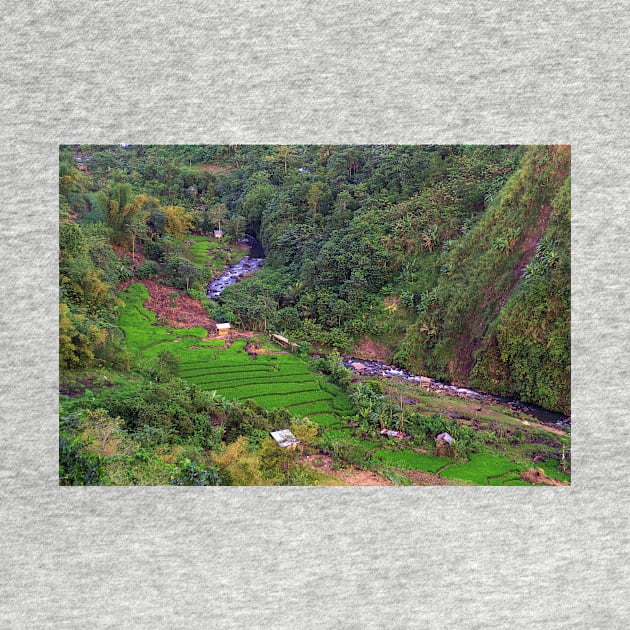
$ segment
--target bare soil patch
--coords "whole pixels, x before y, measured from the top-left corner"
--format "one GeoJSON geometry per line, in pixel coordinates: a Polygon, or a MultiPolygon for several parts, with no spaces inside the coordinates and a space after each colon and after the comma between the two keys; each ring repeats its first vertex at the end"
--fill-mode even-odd
{"type": "Polygon", "coordinates": [[[365,337],[358,341],[353,350],[353,356],[360,359],[380,361],[381,362],[387,363],[390,357],[392,352],[390,348],[383,344],[367,337],[365,337]]]}
{"type": "Polygon", "coordinates": [[[220,175],[225,174],[231,171],[234,167],[229,165],[225,165],[203,164],[198,164],[193,167],[200,172],[209,172],[216,175],[220,175]]]}
{"type": "MultiPolygon", "coordinates": [[[[126,258],[132,259],[132,254],[130,250],[124,247],[112,243],[112,248],[118,259],[122,261],[126,258]]],[[[143,264],[146,260],[141,243],[136,243],[135,252],[135,261],[132,265],[136,268],[143,264]]]]}
{"type": "Polygon", "coordinates": [[[566,436],[568,432],[564,429],[559,427],[555,427],[551,425],[540,423],[532,419],[524,419],[520,417],[513,418],[526,426],[536,429],[547,431],[553,433],[557,435],[566,436]]]}
{"type": "Polygon", "coordinates": [[[245,351],[249,354],[260,355],[269,355],[290,354],[286,351],[277,350],[277,351],[262,347],[258,346],[257,344],[249,341],[245,347],[245,351]]]}
{"type": "Polygon", "coordinates": [[[211,335],[216,332],[215,322],[211,320],[207,312],[200,302],[176,289],[159,285],[152,279],[143,281],[149,292],[149,300],[143,305],[155,312],[159,321],[167,324],[174,328],[188,328],[196,326],[205,327],[211,335]]]}
{"type": "Polygon", "coordinates": [[[564,482],[548,477],[541,468],[533,468],[522,472],[520,476],[521,480],[534,484],[539,485],[562,486],[570,485],[566,482],[564,482]]]}
{"type": "Polygon", "coordinates": [[[482,291],[484,297],[479,309],[471,314],[464,333],[460,335],[452,358],[448,364],[448,369],[453,376],[453,380],[465,380],[472,370],[474,363],[474,353],[481,345],[485,336],[489,322],[483,315],[483,311],[492,301],[496,304],[492,317],[496,316],[505,305],[522,277],[525,268],[535,256],[538,244],[545,232],[552,210],[551,206],[547,204],[541,204],[537,222],[524,236],[520,249],[521,256],[511,271],[511,282],[507,283],[505,287],[499,290],[496,282],[486,286],[482,291]]]}
{"type": "Polygon", "coordinates": [[[315,470],[331,475],[338,479],[347,486],[390,486],[394,485],[391,481],[383,477],[372,471],[361,470],[354,467],[348,467],[336,470],[332,466],[332,457],[320,453],[315,455],[305,455],[302,460],[309,465],[315,470]]]}
{"type": "Polygon", "coordinates": [[[131,284],[138,283],[144,284],[147,288],[149,293],[149,298],[143,305],[157,315],[158,323],[175,328],[189,328],[199,326],[208,329],[209,336],[216,337],[216,324],[209,316],[202,304],[185,293],[177,289],[160,285],[154,280],[147,279],[142,281],[132,280],[120,284],[117,289],[122,290],[131,284]]]}
{"type": "Polygon", "coordinates": [[[423,486],[437,486],[452,485],[451,481],[440,477],[438,475],[422,471],[406,470],[403,474],[412,481],[414,485],[423,486]]]}
{"type": "Polygon", "coordinates": [[[92,391],[94,392],[99,391],[104,388],[110,388],[114,386],[113,384],[108,382],[102,383],[97,383],[94,378],[87,378],[68,383],[61,383],[59,393],[65,395],[71,398],[77,397],[85,395],[86,391],[92,391]]]}

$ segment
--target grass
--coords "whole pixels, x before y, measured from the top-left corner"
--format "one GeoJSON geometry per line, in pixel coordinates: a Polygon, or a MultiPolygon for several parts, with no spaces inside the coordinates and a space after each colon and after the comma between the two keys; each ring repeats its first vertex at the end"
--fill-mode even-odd
{"type": "Polygon", "coordinates": [[[226,265],[233,265],[240,261],[248,253],[246,249],[229,244],[225,241],[220,242],[212,237],[196,235],[186,235],[186,241],[191,243],[187,250],[187,254],[191,261],[200,269],[206,269],[210,267],[213,271],[220,271],[224,269],[226,265]]]}
{"type": "Polygon", "coordinates": [[[312,402],[307,404],[302,403],[296,404],[289,407],[289,412],[302,416],[309,416],[319,414],[327,414],[330,410],[330,404],[327,402],[316,403],[312,402]]]}
{"type": "Polygon", "coordinates": [[[553,459],[548,459],[544,461],[536,464],[535,466],[543,469],[548,476],[561,481],[571,481],[571,475],[560,470],[559,469],[560,461],[553,459]]]}
{"type": "MultiPolygon", "coordinates": [[[[327,413],[301,414],[301,413],[297,416],[303,417],[307,417],[321,426],[325,428],[336,426],[338,426],[340,422],[338,418],[331,414],[327,413]]],[[[289,409],[290,413],[294,413],[294,409],[289,409]]]]}
{"type": "MultiPolygon", "coordinates": [[[[479,485],[505,485],[502,483],[492,483],[495,481],[500,482],[502,478],[510,473],[516,474],[525,468],[520,465],[495,455],[483,453],[484,454],[472,454],[468,462],[450,466],[440,472],[440,476],[451,479],[455,479],[479,485]]],[[[506,481],[516,481],[517,479],[513,477],[506,477],[506,481]]]]}
{"type": "Polygon", "coordinates": [[[520,479],[520,473],[511,471],[499,477],[493,477],[488,479],[488,485],[493,486],[529,486],[533,485],[529,483],[520,479]]]}
{"type": "Polygon", "coordinates": [[[188,248],[188,254],[193,263],[199,266],[206,266],[209,261],[210,251],[218,249],[218,242],[214,239],[207,237],[192,235],[188,235],[186,240],[192,241],[192,245],[188,248]]]}
{"type": "Polygon", "coordinates": [[[258,399],[262,397],[281,395],[291,395],[304,394],[304,398],[308,401],[313,392],[320,392],[317,382],[312,382],[308,383],[274,382],[268,380],[264,382],[252,385],[246,384],[231,386],[219,386],[226,396],[233,395],[238,398],[245,399],[258,399]],[[273,391],[269,392],[271,384],[273,391]]]}
{"type": "MultiPolygon", "coordinates": [[[[304,402],[309,400],[318,401],[326,400],[325,395],[319,394],[315,391],[308,393],[304,392],[289,394],[285,394],[279,395],[271,392],[267,394],[257,396],[253,399],[264,408],[269,409],[274,409],[287,408],[292,404],[304,402]]],[[[233,397],[242,400],[243,396],[230,396],[226,394],[226,397],[233,397]]],[[[273,390],[273,386],[270,386],[269,390],[273,390]]]]}
{"type": "MultiPolygon", "coordinates": [[[[557,460],[564,444],[567,451],[570,447],[570,436],[553,433],[554,428],[538,424],[534,418],[522,413],[516,413],[504,407],[427,391],[416,385],[400,381],[383,379],[381,382],[386,393],[395,400],[402,396],[416,402],[409,404],[409,411],[424,414],[438,413],[457,417],[457,424],[473,429],[486,449],[505,460],[516,462],[520,470],[537,466],[543,468],[550,477],[564,481],[570,481],[571,473],[562,473],[557,468],[557,460]],[[532,464],[533,456],[545,456],[544,464],[532,464]]],[[[502,483],[502,485],[523,485],[517,480],[502,483]]]]}
{"type": "Polygon", "coordinates": [[[434,473],[451,463],[450,459],[407,449],[399,451],[380,450],[375,453],[375,457],[382,462],[400,470],[410,469],[434,473]]]}

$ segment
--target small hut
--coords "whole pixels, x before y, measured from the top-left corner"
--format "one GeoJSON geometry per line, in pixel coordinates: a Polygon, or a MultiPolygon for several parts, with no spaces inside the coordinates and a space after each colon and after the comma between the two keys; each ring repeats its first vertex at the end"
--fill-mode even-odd
{"type": "Polygon", "coordinates": [[[213,231],[214,238],[221,240],[219,239],[221,239],[223,235],[223,231],[219,229],[213,231]]]}
{"type": "Polygon", "coordinates": [[[231,329],[231,324],[229,323],[217,323],[216,326],[217,330],[217,334],[220,336],[227,336],[229,333],[231,329]]]}
{"type": "Polygon", "coordinates": [[[291,449],[295,449],[299,441],[292,433],[288,428],[284,430],[270,432],[271,437],[275,440],[280,447],[285,448],[291,449]]]}
{"type": "Polygon", "coordinates": [[[452,446],[454,439],[448,432],[444,432],[435,437],[436,450],[436,454],[439,456],[445,454],[452,455],[452,446]]]}
{"type": "Polygon", "coordinates": [[[299,345],[293,342],[290,342],[287,338],[283,336],[278,334],[270,333],[270,339],[283,347],[288,348],[293,352],[295,349],[299,348],[299,345]]]}

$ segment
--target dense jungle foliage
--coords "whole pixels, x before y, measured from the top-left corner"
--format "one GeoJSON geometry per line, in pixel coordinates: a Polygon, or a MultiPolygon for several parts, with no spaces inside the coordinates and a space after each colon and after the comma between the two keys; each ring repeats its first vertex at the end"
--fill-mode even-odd
{"type": "MultiPolygon", "coordinates": [[[[249,413],[258,432],[257,450],[242,435],[230,434],[235,461],[250,459],[251,476],[261,482],[313,482],[312,474],[303,468],[280,465],[261,435],[278,423],[277,411],[219,400],[178,378],[177,356],[140,356],[131,349],[119,322],[124,305],[119,294],[122,282],[155,280],[200,301],[211,318],[245,330],[278,332],[300,342],[304,350],[352,354],[360,343],[371,339],[387,350],[389,361],[418,373],[570,413],[570,148],[562,146],[402,145],[337,146],[201,145],[77,145],[60,147],[60,364],[63,382],[98,384],[94,403],[77,405],[74,392],[62,403],[62,481],[92,483],[153,483],[226,483],[243,475],[206,449],[223,443],[229,414],[243,421],[249,413]],[[215,301],[205,297],[205,287],[223,268],[245,254],[235,243],[247,233],[259,238],[266,252],[264,268],[228,289],[215,301]],[[105,472],[99,460],[105,449],[126,462],[105,472]],[[101,456],[77,447],[89,438],[102,441],[101,456]],[[133,392],[123,407],[114,394],[123,381],[133,392]],[[218,228],[224,232],[223,248],[205,238],[218,228]],[[159,407],[154,418],[144,412],[159,407]]],[[[309,433],[295,422],[296,432],[309,433]]]]}

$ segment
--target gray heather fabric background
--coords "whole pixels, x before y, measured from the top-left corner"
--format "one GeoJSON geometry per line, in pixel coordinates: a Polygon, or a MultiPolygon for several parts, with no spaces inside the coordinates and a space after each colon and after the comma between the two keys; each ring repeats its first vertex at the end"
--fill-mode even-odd
{"type": "Polygon", "coordinates": [[[0,24],[0,154],[2,307],[1,311],[0,555],[0,628],[628,628],[628,350],[628,227],[629,6],[627,2],[385,2],[163,2],[70,2],[6,3],[0,24]],[[568,488],[218,488],[60,488],[57,484],[57,154],[59,142],[188,143],[571,143],[573,147],[573,485],[568,488]]]}

